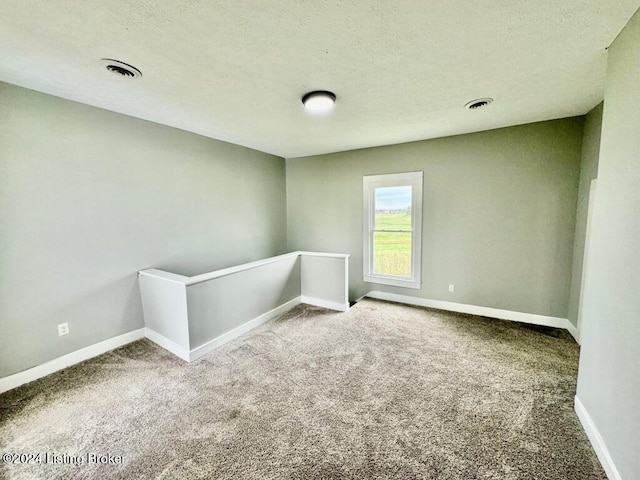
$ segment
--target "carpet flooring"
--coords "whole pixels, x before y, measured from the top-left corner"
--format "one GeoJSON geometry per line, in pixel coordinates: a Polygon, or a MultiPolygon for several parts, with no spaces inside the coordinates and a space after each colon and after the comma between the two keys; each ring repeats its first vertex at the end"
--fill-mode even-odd
{"type": "Polygon", "coordinates": [[[0,452],[39,455],[41,460],[23,457],[31,463],[0,465],[0,478],[13,479],[471,479],[602,480],[606,478],[573,410],[579,348],[564,331],[530,327],[516,323],[365,299],[344,314],[302,305],[188,365],[144,339],[0,395],[0,452]]]}

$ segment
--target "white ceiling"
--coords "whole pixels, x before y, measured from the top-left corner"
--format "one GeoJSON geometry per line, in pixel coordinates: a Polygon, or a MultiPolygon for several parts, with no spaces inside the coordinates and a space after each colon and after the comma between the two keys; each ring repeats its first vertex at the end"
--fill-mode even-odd
{"type": "Polygon", "coordinates": [[[225,0],[2,0],[0,15],[0,80],[10,83],[286,157],[294,157],[459,134],[586,113],[602,100],[606,60],[605,50],[639,6],[638,0],[405,0],[399,1],[225,0]],[[331,89],[339,98],[331,115],[312,116],[304,112],[299,97],[312,89],[331,89]],[[118,59],[140,68],[144,77],[130,81],[107,72],[98,60],[105,57],[118,59]],[[494,97],[496,102],[476,112],[463,109],[464,103],[479,97],[494,97]]]}

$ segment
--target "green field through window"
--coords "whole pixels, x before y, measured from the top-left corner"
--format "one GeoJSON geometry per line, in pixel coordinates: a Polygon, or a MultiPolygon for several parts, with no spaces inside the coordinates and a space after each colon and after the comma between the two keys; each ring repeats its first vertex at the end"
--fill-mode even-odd
{"type": "Polygon", "coordinates": [[[387,212],[375,211],[375,230],[406,230],[406,232],[385,232],[375,231],[373,238],[374,262],[374,273],[388,275],[411,276],[411,255],[412,221],[410,208],[403,211],[387,212]]]}

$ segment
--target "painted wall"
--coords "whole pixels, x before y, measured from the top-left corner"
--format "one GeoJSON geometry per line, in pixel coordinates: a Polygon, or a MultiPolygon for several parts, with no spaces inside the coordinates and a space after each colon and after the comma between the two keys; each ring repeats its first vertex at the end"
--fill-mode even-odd
{"type": "Polygon", "coordinates": [[[288,245],[290,250],[330,251],[350,253],[350,296],[353,301],[372,289],[439,300],[567,318],[581,154],[583,118],[571,118],[441,139],[287,160],[288,245]],[[362,175],[404,172],[424,170],[422,278],[422,290],[414,290],[363,283],[362,271],[362,175]],[[448,284],[455,284],[455,293],[448,293],[448,284]]]}
{"type": "Polygon", "coordinates": [[[284,253],[286,243],[285,163],[283,159],[175,129],[0,83],[0,286],[0,376],[15,373],[92,344],[141,327],[143,320],[136,271],[153,266],[189,276],[284,253]],[[69,322],[70,335],[57,337],[57,323],[69,322]]]}
{"type": "Polygon", "coordinates": [[[192,350],[203,345],[224,334],[283,305],[301,296],[301,260],[297,255],[247,270],[188,286],[186,292],[189,315],[189,345],[192,350]]]}
{"type": "Polygon", "coordinates": [[[640,325],[640,82],[640,12],[637,12],[609,49],[597,186],[586,274],[581,337],[582,341],[577,394],[600,434],[622,479],[627,480],[640,478],[640,325]]]}
{"type": "Polygon", "coordinates": [[[582,148],[582,158],[580,170],[580,179],[579,183],[573,256],[571,290],[570,290],[568,318],[577,327],[580,296],[582,280],[584,255],[591,181],[597,177],[602,123],[603,103],[601,103],[588,113],[585,119],[582,148]]]}

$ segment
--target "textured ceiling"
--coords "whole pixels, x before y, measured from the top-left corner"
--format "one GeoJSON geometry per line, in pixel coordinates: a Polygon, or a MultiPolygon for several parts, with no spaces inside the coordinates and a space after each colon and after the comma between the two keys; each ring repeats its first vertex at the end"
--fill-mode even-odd
{"type": "Polygon", "coordinates": [[[0,9],[0,80],[58,96],[239,144],[285,157],[294,157],[445,136],[586,113],[602,99],[607,47],[639,6],[638,0],[458,0],[348,1],[260,0],[230,1],[192,0],[3,0],[0,9]],[[303,110],[299,97],[313,89],[330,89],[338,95],[336,107],[330,115],[311,116],[303,110]],[[105,57],[118,59],[138,67],[144,77],[130,81],[107,72],[98,60],[105,57]],[[477,97],[493,97],[496,101],[482,110],[466,111],[463,104],[477,97]]]}

